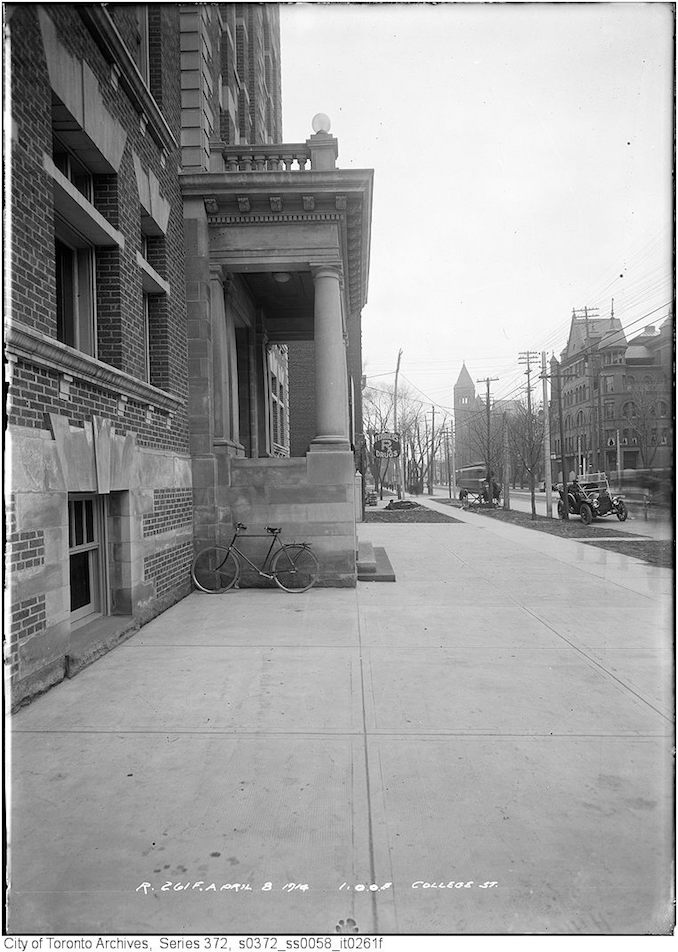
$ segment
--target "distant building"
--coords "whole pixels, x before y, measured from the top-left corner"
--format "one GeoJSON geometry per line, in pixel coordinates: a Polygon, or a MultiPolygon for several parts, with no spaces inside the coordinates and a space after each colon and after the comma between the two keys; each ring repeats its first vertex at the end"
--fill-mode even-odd
{"type": "Polygon", "coordinates": [[[558,459],[553,470],[560,471],[561,441],[557,399],[558,381],[562,380],[562,404],[565,465],[567,476],[595,471],[615,472],[619,470],[660,469],[672,466],[672,395],[673,323],[671,318],[666,319],[659,330],[649,327],[629,341],[618,318],[612,313],[609,318],[592,317],[588,309],[573,313],[567,345],[559,360],[551,359],[552,396],[551,417],[552,450],[558,459]]]}
{"type": "MultiPolygon", "coordinates": [[[[464,362],[453,391],[455,431],[455,459],[457,468],[485,460],[487,453],[487,410],[486,397],[477,394],[475,385],[464,362]]],[[[492,460],[492,468],[498,473],[503,470],[503,446],[501,432],[503,424],[503,414],[514,414],[520,405],[520,401],[513,399],[491,399],[490,412],[490,444],[492,460]]]]}
{"type": "Polygon", "coordinates": [[[464,362],[454,387],[453,394],[455,433],[455,457],[456,467],[459,468],[484,459],[484,455],[478,445],[477,429],[479,416],[485,412],[485,404],[477,395],[474,383],[464,362]]]}

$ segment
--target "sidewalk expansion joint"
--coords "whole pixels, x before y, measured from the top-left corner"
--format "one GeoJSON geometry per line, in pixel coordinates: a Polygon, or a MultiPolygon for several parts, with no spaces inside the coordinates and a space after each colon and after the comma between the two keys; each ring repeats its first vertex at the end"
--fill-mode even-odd
{"type": "Polygon", "coordinates": [[[582,656],[591,664],[606,674],[609,678],[613,680],[669,723],[673,723],[672,717],[666,714],[606,668],[603,664],[598,661],[581,648],[573,643],[532,610],[523,605],[525,611],[531,615],[582,656]]]}

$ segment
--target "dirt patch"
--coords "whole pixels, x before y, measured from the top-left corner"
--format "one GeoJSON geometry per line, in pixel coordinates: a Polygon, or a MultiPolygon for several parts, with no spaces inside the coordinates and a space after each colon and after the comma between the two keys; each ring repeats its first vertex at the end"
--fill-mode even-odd
{"type": "Polygon", "coordinates": [[[444,523],[449,522],[458,523],[462,521],[455,518],[423,506],[416,506],[415,508],[395,510],[380,509],[372,511],[366,508],[364,520],[367,523],[390,523],[394,524],[419,523],[444,523]]]}
{"type": "MultiPolygon", "coordinates": [[[[622,525],[615,519],[608,518],[599,520],[590,526],[585,526],[578,517],[568,520],[552,519],[539,515],[533,520],[530,514],[512,510],[478,508],[472,511],[481,518],[488,518],[551,534],[556,536],[585,542],[590,545],[640,559],[652,565],[660,567],[672,568],[674,564],[674,544],[672,540],[659,540],[645,539],[616,527],[622,525]],[[596,534],[605,535],[605,540],[597,541],[596,534]]],[[[459,504],[454,501],[436,500],[452,507],[459,508],[459,504]]]]}
{"type": "MultiPolygon", "coordinates": [[[[573,518],[566,521],[555,518],[549,519],[545,516],[537,515],[536,520],[532,519],[529,513],[511,510],[484,508],[479,508],[468,511],[482,518],[488,518],[510,523],[561,537],[589,541],[595,541],[595,534],[603,534],[607,537],[612,536],[620,538],[638,538],[634,534],[615,527],[622,525],[615,517],[613,522],[609,517],[604,519],[598,520],[591,526],[584,525],[578,517],[573,518]]],[[[435,500],[459,509],[459,504],[453,501],[435,500]]]]}
{"type": "Polygon", "coordinates": [[[651,540],[639,539],[633,543],[621,540],[607,540],[603,541],[587,540],[587,544],[595,547],[602,548],[640,559],[652,565],[668,568],[674,568],[674,544],[672,540],[651,540]]]}

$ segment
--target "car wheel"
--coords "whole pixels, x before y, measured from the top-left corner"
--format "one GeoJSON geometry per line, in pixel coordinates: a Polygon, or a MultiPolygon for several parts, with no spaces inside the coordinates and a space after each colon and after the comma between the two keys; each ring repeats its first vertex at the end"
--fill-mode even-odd
{"type": "Polygon", "coordinates": [[[557,506],[557,511],[559,520],[560,519],[564,519],[565,515],[564,508],[562,501],[558,501],[557,506]]]}
{"type": "Polygon", "coordinates": [[[618,520],[622,522],[626,520],[628,516],[628,511],[623,501],[620,500],[617,504],[616,512],[618,520]]]}
{"type": "Polygon", "coordinates": [[[593,519],[593,513],[591,507],[586,503],[582,503],[580,507],[580,517],[582,522],[586,525],[590,525],[593,519]]]}

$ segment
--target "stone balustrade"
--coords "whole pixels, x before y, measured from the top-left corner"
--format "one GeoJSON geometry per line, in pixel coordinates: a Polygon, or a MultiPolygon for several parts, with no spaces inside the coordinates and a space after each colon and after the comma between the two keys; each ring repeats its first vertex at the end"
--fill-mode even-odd
{"type": "Polygon", "coordinates": [[[243,145],[235,146],[220,144],[218,150],[223,155],[224,171],[229,172],[306,171],[311,163],[311,150],[307,144],[251,145],[243,145]]]}

